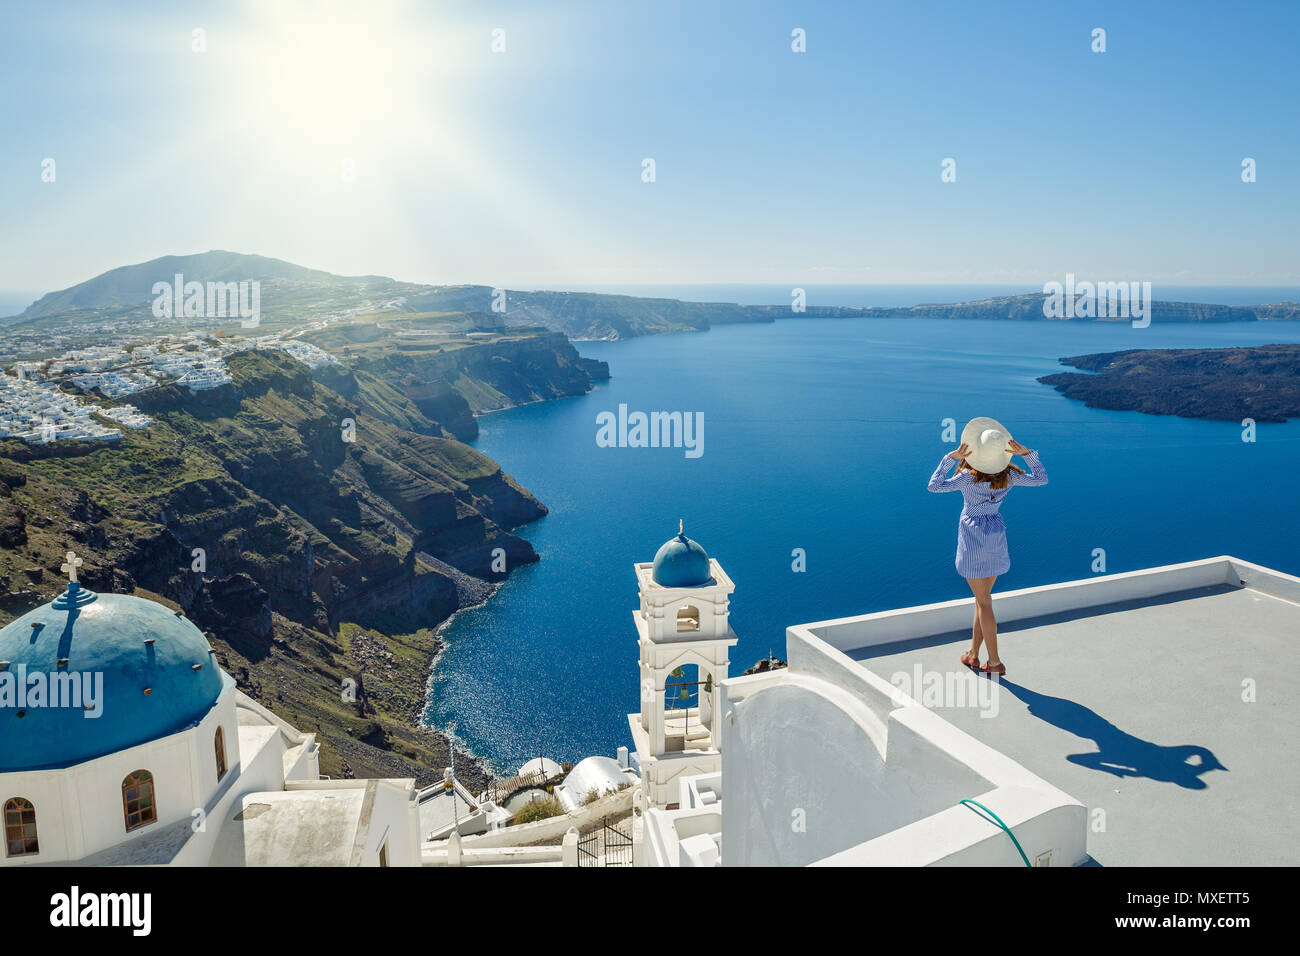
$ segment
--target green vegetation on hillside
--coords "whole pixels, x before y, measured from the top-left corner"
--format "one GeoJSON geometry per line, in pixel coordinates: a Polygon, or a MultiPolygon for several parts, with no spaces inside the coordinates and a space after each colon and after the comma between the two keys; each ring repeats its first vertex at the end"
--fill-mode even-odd
{"type": "MultiPolygon", "coordinates": [[[[314,372],[280,350],[236,352],[227,363],[234,384],[196,393],[165,385],[131,397],[155,422],[145,430],[126,430],[121,442],[34,446],[15,441],[0,442],[0,617],[7,620],[57,593],[65,582],[57,568],[69,547],[84,557],[83,578],[92,589],[154,596],[182,610],[209,634],[221,662],[245,691],[323,741],[322,770],[330,775],[435,777],[446,762],[445,739],[418,726],[430,662],[439,647],[434,628],[458,608],[482,600],[501,576],[492,569],[493,549],[503,549],[508,567],[537,560],[531,545],[508,530],[545,515],[545,508],[486,457],[452,436],[473,419],[469,404],[441,375],[442,366],[410,361],[395,350],[374,352],[360,368],[323,366],[314,372]]],[[[509,370],[520,349],[529,350],[530,390],[585,389],[591,381],[569,366],[571,347],[545,334],[467,348],[468,360],[509,370]]],[[[470,782],[484,775],[468,761],[461,771],[470,782]]],[[[446,368],[457,380],[467,373],[455,362],[446,368]]]]}

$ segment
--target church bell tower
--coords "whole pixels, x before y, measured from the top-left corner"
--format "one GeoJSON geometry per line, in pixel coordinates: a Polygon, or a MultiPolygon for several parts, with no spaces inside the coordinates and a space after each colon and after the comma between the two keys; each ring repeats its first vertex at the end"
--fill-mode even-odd
{"type": "Polygon", "coordinates": [[[721,771],[719,683],[728,677],[729,649],[739,641],[729,624],[729,598],[735,586],[722,568],[698,543],[686,537],[679,523],[679,533],[659,549],[652,562],[634,564],[641,599],[634,615],[639,651],[640,710],[629,717],[647,808],[673,808],[678,802],[678,781],[683,776],[721,771]]]}

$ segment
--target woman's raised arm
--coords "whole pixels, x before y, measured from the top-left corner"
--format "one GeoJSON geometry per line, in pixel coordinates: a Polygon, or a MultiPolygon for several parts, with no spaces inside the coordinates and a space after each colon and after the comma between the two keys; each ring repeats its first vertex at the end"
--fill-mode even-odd
{"type": "Polygon", "coordinates": [[[1048,484],[1048,476],[1045,468],[1039,459],[1037,451],[1027,449],[1020,453],[1030,469],[1029,473],[1013,472],[1013,484],[1019,486],[1040,486],[1048,484]]]}
{"type": "Polygon", "coordinates": [[[949,462],[955,460],[960,461],[969,450],[965,444],[955,451],[944,456],[932,475],[927,487],[930,492],[939,493],[955,491],[968,482],[970,477],[968,473],[959,471],[949,477],[943,477],[949,462]]]}

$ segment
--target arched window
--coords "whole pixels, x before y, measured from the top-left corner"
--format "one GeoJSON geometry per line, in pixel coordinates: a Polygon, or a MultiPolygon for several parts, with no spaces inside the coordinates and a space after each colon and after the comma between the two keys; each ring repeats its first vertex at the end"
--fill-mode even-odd
{"type": "Polygon", "coordinates": [[[224,727],[218,726],[216,730],[214,740],[217,776],[218,782],[223,778],[227,770],[224,736],[224,727]]]}
{"type": "Polygon", "coordinates": [[[146,770],[137,770],[126,777],[122,784],[122,792],[126,831],[130,831],[156,821],[156,811],[153,779],[151,773],[146,770]]]}
{"type": "Polygon", "coordinates": [[[7,857],[38,854],[38,845],[35,810],[31,802],[23,798],[15,797],[6,801],[3,808],[7,857]]]}
{"type": "Polygon", "coordinates": [[[677,632],[700,631],[700,612],[698,608],[690,605],[686,605],[679,609],[677,613],[677,632]]]}

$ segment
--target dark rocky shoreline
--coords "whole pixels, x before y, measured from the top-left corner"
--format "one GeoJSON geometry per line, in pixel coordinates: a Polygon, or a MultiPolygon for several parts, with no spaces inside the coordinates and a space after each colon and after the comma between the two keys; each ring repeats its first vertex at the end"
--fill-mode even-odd
{"type": "Polygon", "coordinates": [[[1064,372],[1040,377],[1038,381],[1052,386],[1070,398],[1082,401],[1089,407],[1236,422],[1251,419],[1258,423],[1280,423],[1300,416],[1300,345],[1268,345],[1248,348],[1149,350],[1132,350],[1061,358],[1061,362],[1085,372],[1064,372]]]}

